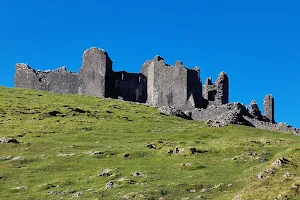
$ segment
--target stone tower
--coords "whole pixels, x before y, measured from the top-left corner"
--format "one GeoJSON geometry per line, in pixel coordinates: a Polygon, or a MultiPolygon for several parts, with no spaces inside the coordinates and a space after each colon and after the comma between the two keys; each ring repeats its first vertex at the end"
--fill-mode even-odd
{"type": "Polygon", "coordinates": [[[269,94],[265,96],[264,101],[264,115],[271,123],[275,123],[274,114],[274,99],[272,95],[270,94],[269,94]]]}
{"type": "Polygon", "coordinates": [[[113,90],[113,80],[112,61],[109,56],[107,52],[101,49],[93,47],[85,51],[83,57],[83,62],[82,67],[79,73],[79,80],[80,84],[79,89],[79,94],[82,94],[90,96],[105,97],[111,97],[113,90]]]}

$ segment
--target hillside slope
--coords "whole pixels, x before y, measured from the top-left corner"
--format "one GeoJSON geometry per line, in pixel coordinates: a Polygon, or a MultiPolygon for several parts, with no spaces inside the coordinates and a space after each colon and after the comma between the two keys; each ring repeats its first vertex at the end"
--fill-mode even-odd
{"type": "Polygon", "coordinates": [[[300,199],[300,171],[299,167],[300,155],[300,137],[286,133],[273,132],[242,126],[231,126],[223,128],[210,128],[199,122],[186,120],[160,114],[158,110],[147,106],[128,102],[75,95],[60,95],[47,92],[19,89],[0,88],[0,199],[72,199],[76,198],[89,199],[273,199],[300,199]]]}

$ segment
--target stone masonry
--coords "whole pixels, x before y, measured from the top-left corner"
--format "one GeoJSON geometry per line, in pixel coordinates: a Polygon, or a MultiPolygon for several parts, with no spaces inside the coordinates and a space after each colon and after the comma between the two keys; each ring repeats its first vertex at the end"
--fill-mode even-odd
{"type": "Polygon", "coordinates": [[[215,83],[212,82],[212,78],[211,77],[207,78],[207,79],[204,86],[204,99],[206,100],[205,104],[208,105],[220,105],[225,104],[229,102],[229,80],[228,76],[225,72],[221,72],[218,77],[218,78],[215,83]]]}
{"type": "Polygon", "coordinates": [[[142,67],[141,73],[130,73],[125,71],[113,72],[113,62],[106,51],[95,47],[84,51],[82,66],[78,74],[74,72],[68,71],[65,66],[52,71],[36,71],[26,64],[20,63],[16,64],[15,87],[22,88],[43,90],[58,93],[80,94],[105,98],[107,97],[142,103],[146,103],[151,106],[158,107],[166,113],[178,116],[184,116],[184,118],[205,121],[208,125],[215,126],[222,126],[230,124],[240,124],[272,130],[292,132],[296,134],[300,134],[300,130],[285,124],[276,124],[274,117],[274,99],[272,95],[267,95],[264,99],[264,114],[262,114],[256,101],[252,101],[249,109],[245,105],[238,103],[229,103],[229,76],[224,72],[220,73],[215,83],[212,82],[212,78],[208,78],[203,87],[200,77],[200,70],[197,66],[193,69],[189,69],[185,67],[183,62],[179,61],[173,66],[167,64],[161,56],[156,56],[153,60],[149,60],[144,63],[142,67]]]}
{"type": "MultiPolygon", "coordinates": [[[[126,101],[145,103],[158,107],[169,106],[184,110],[193,108],[204,107],[204,100],[202,96],[202,84],[200,78],[200,68],[190,69],[186,68],[182,62],[177,61],[174,67],[165,63],[163,57],[157,56],[152,60],[146,61],[143,66],[141,73],[129,73],[125,71],[118,72],[114,72],[112,66],[113,62],[106,51],[98,48],[93,47],[84,52],[82,66],[79,73],[69,72],[65,67],[52,71],[36,71],[25,64],[16,64],[15,87],[20,88],[36,89],[60,93],[64,93],[81,94],[90,96],[103,97],[120,98],[126,101]]],[[[223,94],[224,100],[229,98],[224,96],[222,91],[217,91],[223,94]]],[[[216,102],[220,100],[216,97],[216,102]]]]}
{"type": "Polygon", "coordinates": [[[264,101],[264,116],[272,123],[276,122],[275,121],[274,116],[274,99],[272,95],[270,94],[269,94],[265,96],[264,101]]]}

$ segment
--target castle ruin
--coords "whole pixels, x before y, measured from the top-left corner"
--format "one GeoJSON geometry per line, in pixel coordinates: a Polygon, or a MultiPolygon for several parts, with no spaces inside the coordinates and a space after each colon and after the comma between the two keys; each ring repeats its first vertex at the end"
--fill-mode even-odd
{"type": "Polygon", "coordinates": [[[178,110],[183,111],[187,118],[204,121],[213,126],[221,126],[231,124],[242,124],[255,127],[273,130],[277,130],[299,134],[299,130],[285,124],[276,124],[274,116],[274,99],[272,95],[267,95],[264,99],[264,115],[260,111],[256,101],[251,101],[250,108],[239,103],[229,103],[229,76],[224,72],[220,73],[214,84],[212,78],[208,78],[203,86],[200,77],[200,70],[197,66],[193,69],[189,69],[184,66],[183,62],[177,61],[175,66],[168,65],[161,56],[156,56],[153,60],[149,60],[144,63],[142,67],[141,73],[131,73],[124,71],[113,72],[113,62],[106,51],[94,47],[84,51],[82,66],[78,74],[67,70],[65,66],[53,71],[36,71],[26,64],[16,64],[15,87],[20,88],[35,89],[59,93],[79,94],[107,98],[107,97],[129,101],[143,103],[160,108],[166,107],[178,110]]]}
{"type": "Polygon", "coordinates": [[[125,71],[114,72],[112,67],[113,63],[107,52],[98,48],[90,48],[84,52],[82,65],[79,74],[67,71],[66,66],[52,71],[36,71],[26,64],[16,64],[15,87],[20,88],[36,89],[59,93],[80,94],[99,97],[121,98],[126,101],[145,103],[156,107],[169,106],[184,110],[196,108],[202,108],[208,105],[219,105],[228,103],[229,97],[229,83],[227,74],[224,72],[220,73],[219,77],[214,85],[210,81],[204,88],[204,95],[202,95],[202,83],[200,79],[200,68],[190,69],[186,68],[183,63],[178,60],[174,66],[167,65],[162,57],[157,56],[152,60],[146,61],[142,67],[141,73],[129,73],[125,71]]]}

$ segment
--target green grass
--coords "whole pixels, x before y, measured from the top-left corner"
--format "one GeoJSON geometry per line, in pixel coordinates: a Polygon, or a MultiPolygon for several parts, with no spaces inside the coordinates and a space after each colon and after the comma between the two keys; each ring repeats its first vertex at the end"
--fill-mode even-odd
{"type": "Polygon", "coordinates": [[[128,102],[75,95],[62,95],[39,91],[20,89],[11,89],[0,87],[0,138],[16,138],[20,143],[0,143],[0,199],[73,199],[77,197],[84,199],[181,199],[185,198],[194,199],[200,198],[205,199],[233,199],[239,195],[239,199],[274,199],[280,195],[280,199],[300,199],[300,172],[299,168],[300,158],[300,137],[286,133],[273,132],[242,126],[231,126],[223,128],[211,128],[200,122],[184,120],[176,117],[161,115],[158,110],[148,106],[128,102]],[[272,162],[284,156],[291,162],[273,167],[272,162]],[[112,176],[106,177],[97,175],[104,169],[112,169],[112,176]],[[114,186],[111,190],[104,188],[109,181],[114,181],[114,186]],[[140,177],[133,176],[134,172],[140,172],[146,176],[140,177]],[[276,168],[276,172],[272,174],[265,171],[271,168],[276,168]],[[260,180],[256,177],[261,171],[265,176],[260,180]],[[148,149],[147,144],[153,144],[157,149],[148,149]],[[177,149],[181,151],[171,154],[167,152],[177,149]],[[196,148],[199,152],[193,154],[192,148],[196,148]],[[61,154],[69,154],[69,156],[58,156],[61,154]],[[90,152],[102,152],[94,155],[90,152]],[[288,171],[290,176],[285,177],[288,171]]]}

